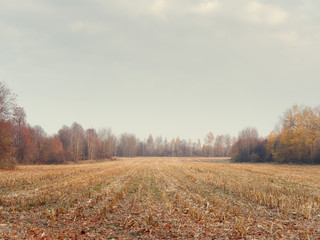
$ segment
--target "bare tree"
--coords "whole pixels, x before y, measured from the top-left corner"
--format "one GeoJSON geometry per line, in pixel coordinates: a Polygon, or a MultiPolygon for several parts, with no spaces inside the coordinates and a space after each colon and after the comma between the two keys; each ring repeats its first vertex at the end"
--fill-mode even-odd
{"type": "Polygon", "coordinates": [[[16,163],[14,155],[13,136],[13,131],[12,124],[10,121],[12,117],[14,109],[16,105],[15,99],[15,95],[11,91],[4,82],[0,82],[0,168],[14,168],[16,163]]]}
{"type": "Polygon", "coordinates": [[[223,157],[224,155],[224,136],[222,135],[218,135],[215,140],[214,145],[214,150],[213,148],[214,156],[217,157],[223,157]]]}
{"type": "Polygon", "coordinates": [[[14,110],[16,106],[16,102],[15,101],[16,95],[12,93],[10,89],[8,88],[4,82],[0,82],[0,120],[7,120],[11,119],[14,110]]]}
{"type": "Polygon", "coordinates": [[[148,156],[153,156],[154,154],[154,150],[155,146],[154,145],[154,141],[152,135],[150,134],[147,140],[147,152],[148,156]]]}
{"type": "Polygon", "coordinates": [[[251,127],[250,127],[243,129],[239,134],[238,138],[235,144],[233,145],[232,150],[232,158],[236,161],[240,162],[251,161],[256,161],[256,155],[254,152],[254,150],[259,142],[258,133],[256,129],[251,127]]]}
{"type": "Polygon", "coordinates": [[[210,132],[206,135],[205,140],[204,148],[205,152],[205,153],[208,157],[212,157],[214,153],[213,154],[213,150],[214,142],[215,138],[212,132],[210,132]]]}
{"type": "Polygon", "coordinates": [[[138,139],[134,136],[136,135],[132,134],[125,133],[121,135],[117,149],[119,151],[117,151],[120,156],[129,157],[134,157],[137,155],[138,145],[138,139]]]}
{"type": "Polygon", "coordinates": [[[232,143],[230,135],[229,136],[228,134],[224,136],[224,143],[225,147],[224,156],[226,157],[230,157],[231,155],[231,151],[232,143]]]}
{"type": "Polygon", "coordinates": [[[100,158],[102,159],[106,158],[110,158],[113,156],[115,156],[116,140],[115,136],[113,134],[111,129],[110,128],[106,129],[107,128],[103,128],[99,130],[98,135],[99,138],[101,143],[100,154],[100,158]]]}
{"type": "Polygon", "coordinates": [[[83,148],[85,140],[84,133],[84,131],[81,125],[75,122],[75,123],[72,124],[71,129],[71,136],[70,142],[73,159],[75,161],[80,160],[82,155],[83,155],[84,150],[83,148]]]}
{"type": "Polygon", "coordinates": [[[164,154],[164,148],[162,136],[157,136],[155,142],[155,153],[153,153],[157,156],[163,156],[164,154]]]}

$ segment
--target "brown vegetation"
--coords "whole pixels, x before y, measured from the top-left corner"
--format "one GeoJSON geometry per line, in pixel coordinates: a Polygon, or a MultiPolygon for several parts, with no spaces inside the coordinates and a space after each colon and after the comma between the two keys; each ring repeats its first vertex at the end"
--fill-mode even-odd
{"type": "Polygon", "coordinates": [[[183,158],[131,158],[92,164],[45,166],[19,166],[15,171],[0,171],[0,238],[9,239],[69,239],[165,239],[169,238],[190,239],[320,239],[320,167],[261,164],[235,164],[213,163],[211,159],[183,158]]]}

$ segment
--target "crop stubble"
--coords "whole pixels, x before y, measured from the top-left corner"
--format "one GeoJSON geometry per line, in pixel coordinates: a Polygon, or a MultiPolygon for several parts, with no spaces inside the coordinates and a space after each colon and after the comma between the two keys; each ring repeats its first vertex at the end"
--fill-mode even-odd
{"type": "Polygon", "coordinates": [[[0,172],[0,238],[9,239],[29,238],[38,239],[113,239],[165,239],[169,238],[186,239],[298,239],[320,239],[320,166],[299,166],[260,164],[231,164],[211,162],[207,159],[183,158],[133,158],[99,163],[59,166],[20,166],[17,170],[0,172]]]}

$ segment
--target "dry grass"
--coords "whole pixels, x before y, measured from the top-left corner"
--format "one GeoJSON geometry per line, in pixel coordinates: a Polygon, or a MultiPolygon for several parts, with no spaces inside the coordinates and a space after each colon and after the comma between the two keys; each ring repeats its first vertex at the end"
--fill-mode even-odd
{"type": "Polygon", "coordinates": [[[234,164],[226,163],[227,159],[191,158],[135,158],[106,162],[59,166],[20,166],[15,171],[0,171],[0,238],[9,239],[113,239],[139,239],[143,238],[156,239],[178,238],[183,239],[320,239],[320,166],[299,166],[260,164],[234,164]]]}

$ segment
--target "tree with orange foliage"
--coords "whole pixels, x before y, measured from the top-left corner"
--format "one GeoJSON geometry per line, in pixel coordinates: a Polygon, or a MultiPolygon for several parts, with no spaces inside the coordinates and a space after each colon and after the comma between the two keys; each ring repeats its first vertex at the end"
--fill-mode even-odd
{"type": "Polygon", "coordinates": [[[281,129],[277,134],[274,130],[268,137],[267,149],[271,154],[274,160],[281,163],[320,163],[320,112],[319,108],[313,109],[309,107],[294,105],[293,107],[285,112],[281,120],[281,129]]]}
{"type": "Polygon", "coordinates": [[[102,146],[95,129],[91,128],[86,130],[86,148],[85,154],[86,152],[86,158],[89,160],[93,160],[98,158],[101,147],[102,146]]]}
{"type": "Polygon", "coordinates": [[[55,137],[49,137],[44,140],[40,147],[39,158],[39,163],[44,164],[61,164],[66,162],[66,160],[64,156],[64,152],[61,140],[58,136],[53,136],[55,137]]]}
{"type": "Polygon", "coordinates": [[[34,129],[27,124],[26,119],[26,115],[24,109],[20,107],[15,107],[12,120],[14,131],[14,145],[16,149],[15,153],[18,163],[23,164],[34,163],[36,162],[37,150],[35,136],[34,129]]]}
{"type": "Polygon", "coordinates": [[[16,164],[16,160],[14,156],[15,150],[14,146],[13,145],[13,131],[11,123],[7,121],[0,119],[0,168],[3,169],[12,169],[14,168],[16,164]]]}

